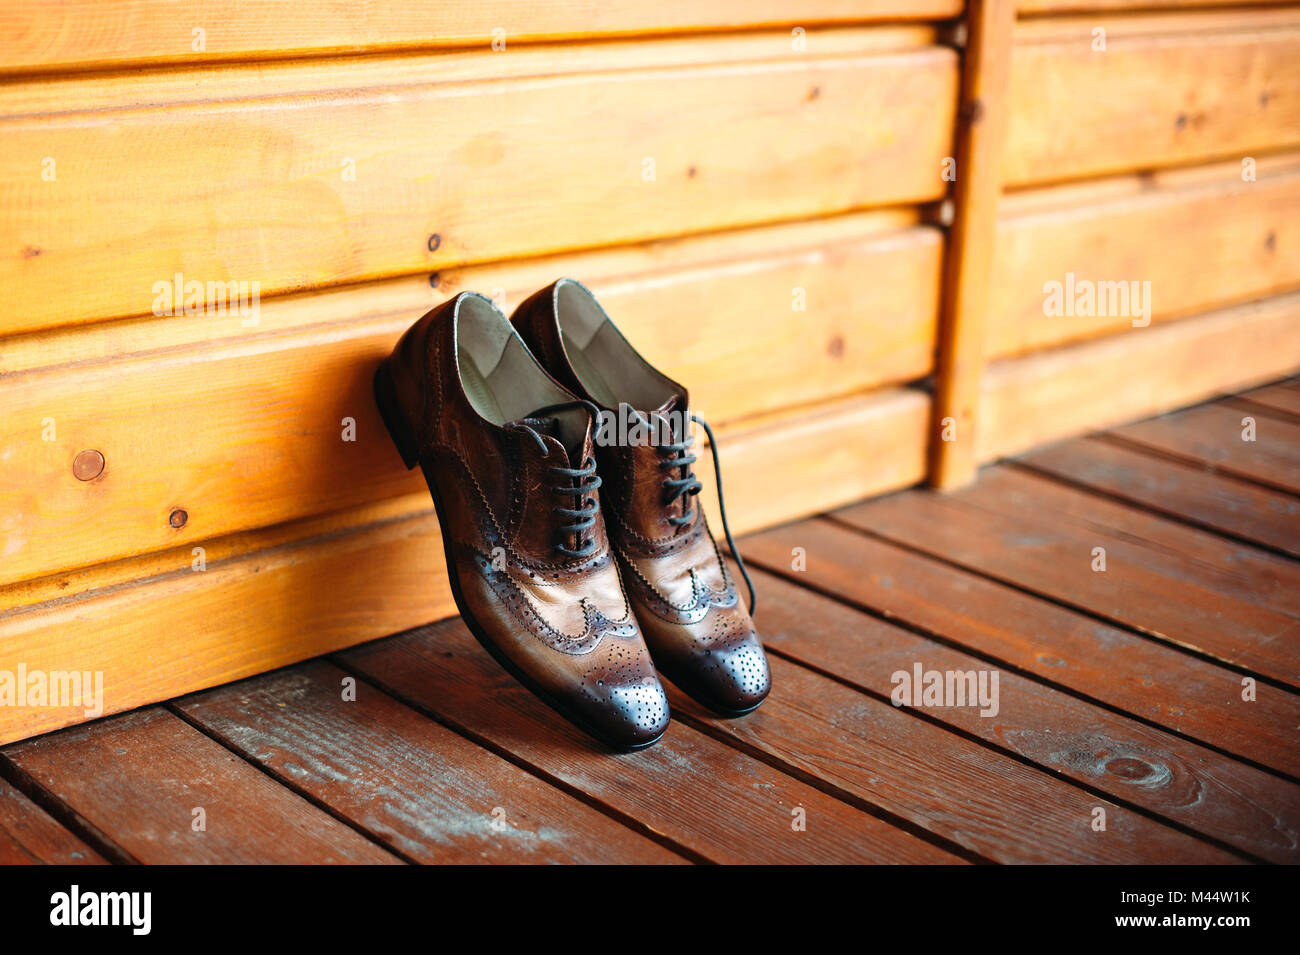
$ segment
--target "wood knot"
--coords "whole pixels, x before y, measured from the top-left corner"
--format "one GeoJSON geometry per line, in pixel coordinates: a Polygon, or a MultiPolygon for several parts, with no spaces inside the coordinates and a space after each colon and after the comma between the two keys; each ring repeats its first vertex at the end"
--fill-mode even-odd
{"type": "Polygon", "coordinates": [[[101,474],[105,465],[105,459],[101,452],[94,450],[84,450],[77,454],[73,462],[73,473],[78,480],[84,482],[92,480],[101,474]]]}

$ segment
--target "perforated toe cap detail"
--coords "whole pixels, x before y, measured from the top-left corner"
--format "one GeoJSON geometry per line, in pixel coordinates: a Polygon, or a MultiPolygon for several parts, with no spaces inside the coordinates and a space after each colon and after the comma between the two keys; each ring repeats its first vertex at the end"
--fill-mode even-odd
{"type": "Polygon", "coordinates": [[[591,708],[604,714],[604,722],[615,745],[640,746],[657,739],[666,730],[670,717],[668,701],[644,645],[639,641],[610,641],[581,676],[582,693],[591,708]]]}
{"type": "Polygon", "coordinates": [[[736,691],[743,700],[755,703],[760,702],[766,695],[770,687],[770,673],[765,653],[760,647],[751,642],[733,651],[723,654],[720,665],[727,673],[736,691]]]}
{"type": "Polygon", "coordinates": [[[609,695],[609,705],[622,715],[625,723],[624,727],[630,745],[638,745],[658,738],[667,728],[669,721],[669,707],[666,695],[658,682],[651,684],[638,684],[611,688],[609,695]]]}

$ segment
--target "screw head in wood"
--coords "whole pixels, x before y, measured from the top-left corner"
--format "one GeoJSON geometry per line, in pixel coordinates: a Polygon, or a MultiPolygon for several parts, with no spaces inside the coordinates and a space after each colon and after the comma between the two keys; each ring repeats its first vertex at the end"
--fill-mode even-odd
{"type": "Polygon", "coordinates": [[[178,529],[184,527],[188,519],[188,515],[186,511],[178,508],[172,511],[169,517],[169,523],[171,527],[178,529]]]}

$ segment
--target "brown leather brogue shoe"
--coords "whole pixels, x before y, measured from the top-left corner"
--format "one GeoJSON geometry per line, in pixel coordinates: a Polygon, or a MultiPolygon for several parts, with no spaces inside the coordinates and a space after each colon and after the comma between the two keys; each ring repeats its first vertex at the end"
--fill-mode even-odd
{"type": "Polygon", "coordinates": [[[658,741],[669,721],[669,708],[611,554],[601,514],[593,441],[594,408],[565,390],[543,370],[504,315],[486,297],[467,291],[429,312],[407,331],[375,373],[374,390],[381,414],[408,469],[420,464],[436,506],[453,594],[467,627],[504,668],[561,714],[592,735],[620,749],[638,749],[658,741]]]}
{"type": "Polygon", "coordinates": [[[599,406],[601,423],[595,447],[604,486],[606,526],[623,574],[624,584],[659,672],[710,709],[727,717],[745,713],[759,705],[770,691],[770,670],[751,618],[754,601],[753,587],[728,530],[726,537],[750,592],[750,609],[747,613],[696,498],[701,486],[692,469],[690,421],[699,421],[708,432],[717,465],[717,448],[707,424],[689,413],[687,390],[658,371],[633,349],[588,289],[572,279],[561,279],[522,302],[512,319],[528,346],[552,375],[575,394],[599,406]]]}

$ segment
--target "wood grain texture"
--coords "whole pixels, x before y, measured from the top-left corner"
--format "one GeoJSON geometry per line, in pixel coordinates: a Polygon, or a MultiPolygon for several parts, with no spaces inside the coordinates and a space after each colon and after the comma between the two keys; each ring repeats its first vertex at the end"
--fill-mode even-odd
{"type": "Polygon", "coordinates": [[[260,297],[448,267],[937,198],[943,192],[939,159],[948,153],[956,77],[955,53],[940,47],[835,54],[830,57],[796,52],[768,35],[748,38],[746,59],[703,64],[666,55],[658,66],[612,72],[575,71],[458,81],[444,77],[436,62],[410,62],[368,85],[334,66],[312,81],[313,64],[297,66],[276,95],[234,78],[197,101],[159,103],[126,76],[127,92],[74,88],[56,111],[20,112],[31,107],[12,101],[0,127],[6,142],[0,174],[20,186],[0,199],[0,277],[13,299],[0,331],[9,333],[151,313],[166,305],[155,285],[174,281],[257,283],[260,297]],[[46,158],[55,160],[56,180],[41,180],[46,158]],[[100,95],[121,97],[117,106],[102,105],[100,95]]]}
{"type": "Polygon", "coordinates": [[[1294,729],[1300,719],[1300,696],[1279,690],[1262,691],[1253,704],[1241,700],[1241,675],[1027,593],[858,530],[871,525],[855,519],[853,507],[824,520],[808,521],[746,537],[741,547],[746,558],[906,626],[930,634],[1014,671],[1088,698],[1138,718],[1292,776],[1300,776],[1300,755],[1293,743],[1294,729]],[[808,574],[790,574],[791,547],[804,547],[808,574]]]}
{"type": "Polygon", "coordinates": [[[148,864],[205,863],[237,864],[394,863],[400,860],[272,780],[171,713],[155,707],[8,748],[4,757],[96,828],[107,833],[135,861],[148,864]],[[205,830],[195,829],[201,817],[205,830]]]}
{"type": "Polygon", "coordinates": [[[621,817],[639,822],[708,860],[721,863],[894,862],[955,862],[956,857],[678,722],[658,745],[637,753],[612,755],[567,724],[498,667],[457,619],[345,652],[343,664],[469,735],[512,754],[512,759],[574,791],[596,798],[621,817]],[[802,832],[791,825],[796,808],[804,808],[809,823],[802,832]]]}
{"type": "Polygon", "coordinates": [[[1300,683],[1300,565],[1260,550],[1011,468],[991,470],[974,486],[948,498],[922,493],[896,495],[852,507],[843,518],[884,536],[1143,633],[1297,688],[1300,683]],[[1093,570],[1097,547],[1104,548],[1105,571],[1093,570]]]}
{"type": "MultiPolygon", "coordinates": [[[[980,659],[868,616],[774,575],[761,574],[758,583],[764,597],[760,624],[765,646],[822,672],[828,672],[887,701],[895,689],[894,673],[912,673],[919,662],[925,670],[968,672],[999,670],[997,713],[983,715],[979,705],[917,708],[924,715],[1060,775],[1141,807],[1259,857],[1285,863],[1300,858],[1300,786],[1069,695],[980,659]]],[[[836,582],[862,575],[864,555],[853,545],[834,549],[819,546],[811,551],[806,572],[787,572],[791,580],[838,593],[836,582]]],[[[786,536],[798,539],[802,524],[784,530],[786,536]]]]}
{"type": "Polygon", "coordinates": [[[5,780],[0,779],[0,866],[40,864],[81,865],[105,864],[102,856],[52,818],[25,795],[5,780]]]}
{"type": "Polygon", "coordinates": [[[0,424],[0,482],[13,506],[0,519],[8,580],[125,556],[392,496],[420,485],[395,465],[369,391],[373,368],[403,330],[431,304],[464,287],[496,291],[507,308],[556,275],[577,274],[586,279],[648,359],[691,387],[694,407],[715,424],[852,394],[879,383],[923,376],[931,367],[941,240],[930,228],[882,229],[893,217],[870,215],[670,243],[668,248],[596,254],[522,266],[491,267],[443,276],[438,293],[409,280],[266,303],[256,333],[241,329],[238,318],[161,319],[109,324],[78,334],[30,335],[7,358],[12,374],[0,378],[10,412],[0,424]],[[88,484],[74,478],[71,462],[85,449],[99,450],[107,462],[104,473],[88,484]],[[861,270],[887,270],[892,282],[863,284],[861,270]],[[178,531],[167,520],[177,506],[187,510],[187,525],[178,531]],[[356,421],[356,441],[344,441],[345,417],[356,421]]]}
{"type": "Polygon", "coordinates": [[[1002,201],[992,268],[985,353],[990,359],[1011,356],[1107,334],[1138,334],[1144,322],[1160,322],[1300,288],[1300,158],[1291,155],[1257,161],[1254,181],[1243,181],[1242,161],[1011,194],[1002,201]],[[1069,274],[1077,284],[1126,282],[1141,298],[1125,296],[1114,304],[1130,303],[1128,309],[1112,308],[1109,294],[1087,310],[1108,314],[1082,314],[1072,307],[1066,314],[1047,314],[1045,287],[1050,281],[1065,285],[1069,274]]]}
{"type": "Polygon", "coordinates": [[[1261,407],[1293,417],[1300,418],[1300,388],[1294,381],[1290,381],[1246,392],[1238,396],[1237,401],[1255,407],[1261,407]]]}
{"type": "Polygon", "coordinates": [[[713,730],[791,768],[816,776],[843,793],[867,800],[997,862],[1186,862],[1230,863],[1237,857],[979,744],[778,657],[771,660],[774,691],[761,708],[743,720],[712,720],[713,730]],[[1091,830],[1095,809],[1105,809],[1106,832],[1091,830]]]}
{"type": "MultiPolygon", "coordinates": [[[[78,583],[87,589],[77,595],[14,610],[0,617],[0,640],[14,659],[26,661],[30,669],[104,671],[105,713],[109,714],[239,679],[454,613],[437,525],[426,495],[415,497],[414,517],[394,516],[368,524],[362,515],[348,514],[342,524],[313,536],[311,524],[301,530],[305,538],[273,539],[268,544],[249,537],[214,547],[200,572],[189,547],[169,551],[140,568],[153,575],[112,581],[99,589],[95,575],[78,583]]],[[[85,721],[83,707],[0,708],[0,743],[85,721]]]]}
{"type": "MultiPolygon", "coordinates": [[[[814,406],[796,408],[737,425],[718,434],[727,507],[733,533],[741,533],[815,513],[828,507],[921,482],[926,474],[925,424],[929,419],[929,397],[917,389],[903,388],[882,390],[814,406]],[[798,492],[799,488],[815,489],[815,493],[798,492]]],[[[722,529],[714,483],[708,479],[714,466],[707,446],[695,468],[706,488],[699,494],[712,528],[720,535],[722,529]]]]}
{"type": "Polygon", "coordinates": [[[370,52],[443,47],[491,48],[495,30],[502,30],[507,50],[516,43],[644,33],[735,29],[786,24],[807,26],[844,21],[942,19],[960,14],[959,0],[815,0],[793,9],[777,0],[665,0],[651,5],[637,0],[533,0],[529,3],[420,0],[416,2],[337,0],[309,5],[263,0],[241,3],[237,8],[201,0],[108,0],[70,0],[54,5],[33,0],[13,0],[0,10],[0,71],[36,71],[116,67],[142,63],[192,63],[341,52],[370,52]],[[201,48],[196,49],[195,29],[203,29],[201,48]]]}
{"type": "Polygon", "coordinates": [[[1017,9],[1022,14],[1056,14],[1100,11],[1149,10],[1164,9],[1181,12],[1198,7],[1260,6],[1275,3],[1281,6],[1290,0],[1018,0],[1017,9]]]}
{"type": "Polygon", "coordinates": [[[1279,378],[1300,368],[1300,295],[1292,293],[1163,325],[1132,329],[1126,333],[992,364],[985,376],[980,435],[980,460],[1019,453],[1033,446],[1173,409],[1221,393],[1279,378]]]}
{"type": "Polygon", "coordinates": [[[260,764],[279,781],[309,795],[409,860],[436,864],[493,863],[681,863],[681,857],[451,731],[328,664],[317,661],[180,700],[174,706],[251,762],[260,764]],[[342,699],[346,680],[355,684],[355,698],[342,699]]]}
{"type": "Polygon", "coordinates": [[[1211,403],[1114,429],[1115,436],[1195,463],[1207,469],[1241,478],[1291,494],[1300,494],[1300,422],[1250,414],[1247,410],[1225,403],[1211,403]],[[1251,428],[1253,423],[1253,440],[1246,440],[1251,428]]]}
{"type": "Polygon", "coordinates": [[[1019,185],[1242,156],[1300,146],[1300,101],[1286,93],[1300,85],[1300,20],[1294,10],[1190,14],[1141,17],[1091,16],[1027,24],[1017,32],[1007,106],[1010,122],[1003,164],[1003,182],[1019,185]],[[1093,50],[1095,29],[1105,29],[1105,51],[1093,50]]]}
{"type": "Polygon", "coordinates": [[[942,312],[936,350],[935,396],[930,434],[930,481],[938,487],[955,487],[972,480],[977,464],[978,407],[984,362],[985,322],[991,294],[989,279],[993,258],[1001,183],[1002,151],[1006,144],[1008,124],[1007,97],[1010,76],[1015,5],[1013,0],[972,0],[966,20],[969,31],[964,60],[955,154],[954,221],[945,269],[942,312]]]}
{"type": "Polygon", "coordinates": [[[1094,436],[1054,445],[1016,459],[1029,468],[1194,525],[1234,536],[1300,557],[1300,498],[1220,474],[1207,472],[1191,464],[1140,451],[1131,446],[1094,436]]]}
{"type": "MultiPolygon", "coordinates": [[[[107,712],[115,712],[221,684],[453,614],[437,523],[425,490],[415,489],[389,501],[224,538],[191,540],[150,554],[0,589],[0,643],[31,668],[104,670],[107,712]],[[202,572],[193,547],[206,548],[202,572]]],[[[829,499],[852,500],[877,490],[914,483],[923,477],[923,428],[928,401],[920,392],[883,392],[747,427],[743,432],[719,431],[730,514],[736,532],[809,514],[829,499]],[[824,496],[790,495],[791,482],[824,485],[824,496]],[[793,463],[778,472],[770,463],[780,457],[793,463]]],[[[0,708],[0,743],[84,721],[82,707],[0,708]]],[[[713,526],[722,529],[710,490],[704,500],[713,526]]],[[[394,449],[381,449],[404,477],[394,449]]],[[[711,464],[706,455],[696,467],[706,478],[711,464]]]]}
{"type": "MultiPolygon", "coordinates": [[[[484,264],[271,299],[261,304],[256,326],[246,328],[236,316],[187,315],[136,318],[54,329],[6,338],[0,357],[0,379],[22,372],[219,347],[260,335],[288,335],[315,326],[411,321],[460,290],[481,290],[509,314],[528,295],[564,275],[579,277],[616,313],[621,328],[657,363],[677,366],[677,373],[696,380],[682,364],[694,354],[676,344],[687,329],[724,359],[740,346],[734,324],[743,321],[751,334],[791,349],[785,360],[817,381],[802,387],[784,367],[764,366],[780,402],[827,391],[816,382],[841,379],[846,389],[877,383],[888,376],[919,377],[930,370],[942,236],[938,229],[920,226],[916,208],[891,208],[567,254],[484,264]],[[888,283],[861,283],[862,271],[879,271],[892,276],[888,283]],[[688,329],[677,328],[662,318],[691,312],[688,329]],[[789,333],[792,318],[809,333],[796,342],[789,333]],[[805,312],[795,311],[795,288],[806,292],[805,312]],[[832,349],[836,332],[844,339],[832,349]]],[[[759,412],[772,404],[764,393],[749,396],[759,412]]],[[[708,381],[695,384],[707,404],[708,381]]]]}
{"type": "MultiPolygon", "coordinates": [[[[343,92],[410,86],[412,76],[435,76],[438,83],[474,83],[493,80],[749,63],[798,54],[787,31],[743,31],[735,33],[677,37],[516,46],[507,57],[476,50],[357,57],[347,56],[307,60],[291,59],[215,68],[209,65],[133,71],[129,82],[119,82],[116,74],[70,73],[0,85],[0,116],[29,117],[74,111],[88,102],[101,110],[136,109],[144,102],[151,108],[229,100],[327,98],[343,92]]],[[[935,26],[915,22],[903,25],[814,29],[807,34],[817,57],[836,59],[872,52],[895,52],[935,46],[939,36],[935,26]]]]}
{"type": "MultiPolygon", "coordinates": [[[[13,377],[3,384],[10,409],[0,426],[1,478],[8,506],[0,516],[7,580],[13,581],[171,547],[417,492],[422,486],[418,474],[404,470],[374,405],[371,381],[374,369],[412,319],[406,315],[363,323],[312,327],[290,336],[265,335],[205,349],[59,368],[13,377]],[[90,482],[77,479],[72,464],[83,450],[97,450],[105,459],[104,471],[90,482]],[[170,519],[179,508],[187,517],[179,528],[170,519]]],[[[922,393],[899,390],[840,398],[740,422],[718,435],[742,471],[776,450],[802,454],[808,475],[825,483],[817,500],[771,499],[769,477],[760,470],[734,480],[733,517],[746,529],[791,516],[785,509],[798,504],[810,511],[916,481],[924,469],[922,393]]],[[[703,374],[700,335],[731,345],[727,374],[710,375],[694,410],[720,423],[770,404],[747,396],[778,378],[764,374],[793,350],[778,343],[790,335],[788,289],[776,275],[767,335],[737,338],[720,324],[659,321],[653,351],[677,357],[661,366],[671,375],[681,370],[703,374]]],[[[783,400],[809,395],[828,379],[851,390],[856,372],[809,381],[787,368],[783,400]]],[[[847,332],[847,316],[823,320],[838,354],[870,333],[866,328],[847,332]]],[[[800,346],[811,366],[845,363],[820,340],[805,338],[800,346]]]]}

